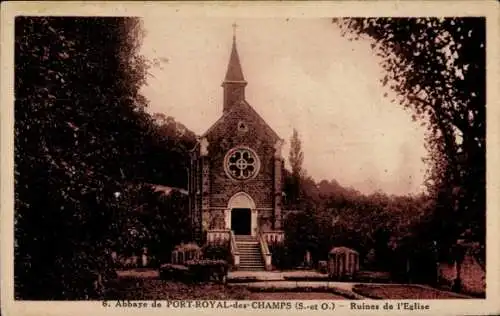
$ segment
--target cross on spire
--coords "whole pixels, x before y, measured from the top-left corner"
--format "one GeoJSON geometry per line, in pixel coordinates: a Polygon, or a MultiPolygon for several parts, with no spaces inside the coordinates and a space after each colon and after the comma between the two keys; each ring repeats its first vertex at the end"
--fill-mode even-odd
{"type": "Polygon", "coordinates": [[[245,83],[239,57],[236,46],[236,28],[239,26],[235,23],[232,24],[233,30],[233,40],[230,58],[226,74],[225,81],[223,82],[229,83],[229,82],[233,83],[237,82],[241,84],[241,83],[245,83]]]}
{"type": "Polygon", "coordinates": [[[235,23],[232,24],[233,30],[233,41],[235,41],[236,35],[236,28],[239,26],[235,23]]]}
{"type": "Polygon", "coordinates": [[[239,103],[245,100],[244,89],[247,84],[244,78],[236,45],[236,28],[239,26],[235,23],[232,24],[233,30],[233,38],[232,47],[226,74],[225,78],[222,85],[224,88],[224,112],[228,111],[231,106],[239,103]]]}

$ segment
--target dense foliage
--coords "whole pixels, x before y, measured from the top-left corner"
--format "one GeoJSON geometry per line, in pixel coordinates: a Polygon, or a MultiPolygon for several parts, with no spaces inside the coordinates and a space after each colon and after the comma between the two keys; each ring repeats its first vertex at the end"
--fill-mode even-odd
{"type": "Polygon", "coordinates": [[[286,252],[296,254],[292,260],[287,262],[291,266],[298,265],[304,261],[303,254],[308,250],[311,254],[314,262],[327,259],[327,255],[331,248],[337,246],[344,246],[352,248],[358,251],[362,260],[361,265],[364,269],[386,270],[391,269],[389,258],[394,258],[396,254],[395,250],[404,250],[407,255],[415,255],[419,248],[427,248],[426,240],[420,239],[420,231],[425,227],[427,218],[431,211],[431,201],[426,195],[406,196],[391,196],[378,192],[369,195],[365,195],[353,189],[343,187],[334,180],[330,181],[323,180],[318,183],[309,178],[302,178],[302,203],[297,208],[297,212],[291,212],[287,215],[284,226],[287,238],[286,243],[286,252]]]}
{"type": "Polygon", "coordinates": [[[149,199],[137,183],[146,182],[184,187],[187,178],[181,156],[194,140],[194,135],[170,118],[159,122],[144,111],[147,101],[138,93],[147,75],[148,64],[137,52],[142,34],[139,21],[134,18],[97,18],[17,17],[15,23],[15,296],[24,299],[79,299],[92,296],[92,281],[109,266],[109,252],[119,243],[135,248],[124,227],[134,226],[136,231],[141,231],[137,222],[148,226],[149,242],[155,238],[168,239],[175,235],[171,242],[181,241],[185,227],[178,206],[162,207],[170,203],[150,194],[149,199]],[[156,204],[148,208],[153,214],[157,230],[138,215],[129,216],[144,204],[156,204]]]}
{"type": "Polygon", "coordinates": [[[430,152],[427,186],[435,204],[433,226],[428,233],[440,242],[441,248],[448,248],[466,233],[470,239],[484,246],[485,242],[486,172],[486,114],[485,19],[477,17],[461,17],[457,18],[352,18],[335,20],[347,36],[356,39],[363,35],[371,39],[374,52],[381,57],[381,65],[387,74],[381,82],[397,93],[397,103],[410,110],[415,120],[426,126],[428,130],[427,145],[430,152]]]}
{"type": "MultiPolygon", "coordinates": [[[[296,265],[305,260],[300,256],[309,250],[315,261],[324,260],[330,247],[338,245],[352,247],[360,252],[363,268],[390,270],[394,278],[432,282],[436,281],[435,264],[438,260],[451,259],[461,263],[465,249],[456,241],[477,242],[480,247],[473,247],[480,262],[484,260],[485,222],[485,21],[481,18],[450,18],[446,19],[428,18],[348,18],[333,20],[350,40],[369,37],[374,52],[381,58],[381,65],[386,74],[380,82],[396,92],[397,97],[393,102],[409,110],[413,119],[428,128],[426,144],[430,154],[428,158],[427,193],[416,196],[389,196],[380,192],[365,196],[355,190],[343,187],[333,180],[317,182],[302,175],[300,181],[300,200],[286,207],[299,210],[288,215],[284,225],[287,235],[287,245],[279,252],[299,254],[290,265],[296,265]]],[[[294,173],[286,172],[285,190],[293,189],[294,173]]],[[[298,136],[294,133],[292,140],[298,136]]]]}
{"type": "Polygon", "coordinates": [[[174,191],[168,195],[156,190],[149,185],[142,185],[136,184],[130,186],[128,191],[116,199],[120,206],[112,210],[114,216],[111,228],[114,237],[111,249],[121,256],[127,257],[142,254],[145,248],[150,261],[149,265],[156,266],[163,262],[169,261],[171,252],[175,246],[190,240],[189,222],[187,216],[188,196],[178,191],[174,191]]]}

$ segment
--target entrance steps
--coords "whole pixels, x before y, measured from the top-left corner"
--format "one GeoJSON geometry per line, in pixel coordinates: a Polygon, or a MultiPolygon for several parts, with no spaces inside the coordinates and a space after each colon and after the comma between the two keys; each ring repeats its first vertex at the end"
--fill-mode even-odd
{"type": "Polygon", "coordinates": [[[238,270],[243,271],[265,271],[265,264],[262,257],[260,246],[258,240],[254,237],[250,235],[235,235],[236,245],[239,251],[240,257],[240,264],[238,270]]]}

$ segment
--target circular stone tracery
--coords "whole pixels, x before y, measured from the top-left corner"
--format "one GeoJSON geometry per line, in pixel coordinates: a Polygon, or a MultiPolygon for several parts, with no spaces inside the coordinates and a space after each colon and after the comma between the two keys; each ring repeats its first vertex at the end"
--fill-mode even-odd
{"type": "Polygon", "coordinates": [[[256,154],[252,149],[246,148],[241,147],[239,148],[233,149],[228,152],[224,160],[224,168],[229,177],[238,180],[244,180],[252,178],[259,172],[260,164],[258,158],[256,154]]]}

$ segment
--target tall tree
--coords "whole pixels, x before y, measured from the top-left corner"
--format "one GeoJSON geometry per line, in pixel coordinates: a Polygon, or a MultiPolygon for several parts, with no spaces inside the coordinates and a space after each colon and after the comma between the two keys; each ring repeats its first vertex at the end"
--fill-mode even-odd
{"type": "Polygon", "coordinates": [[[298,132],[294,127],[290,142],[290,149],[289,160],[291,167],[292,171],[292,175],[298,177],[302,176],[303,171],[302,167],[304,156],[302,149],[302,144],[298,132]]]}
{"type": "Polygon", "coordinates": [[[341,27],[345,34],[350,34],[355,39],[366,35],[372,39],[372,47],[382,61],[381,65],[387,72],[381,83],[387,85],[399,95],[394,101],[411,110],[414,120],[418,120],[428,127],[427,146],[430,152],[429,162],[430,166],[427,182],[430,193],[435,197],[436,215],[435,223],[444,227],[436,227],[432,231],[445,247],[456,240],[465,231],[473,231],[472,238],[485,244],[485,152],[486,148],[485,121],[486,114],[485,71],[485,19],[473,17],[453,18],[354,18],[335,20],[341,27]]]}
{"type": "Polygon", "coordinates": [[[18,299],[84,299],[93,295],[92,281],[108,267],[107,252],[113,243],[112,228],[115,224],[113,211],[120,207],[116,194],[124,190],[123,180],[132,181],[136,166],[140,165],[139,157],[150,122],[144,110],[147,101],[138,93],[144,81],[147,69],[145,61],[137,52],[141,36],[140,22],[134,18],[26,17],[17,17],[15,21],[15,269],[15,294],[18,299]]]}
{"type": "Polygon", "coordinates": [[[301,141],[297,130],[294,128],[290,141],[290,145],[289,162],[291,166],[291,183],[292,188],[291,192],[293,201],[297,202],[300,197],[300,192],[301,178],[304,174],[302,167],[304,156],[302,149],[301,141]]]}
{"type": "Polygon", "coordinates": [[[150,143],[145,145],[149,148],[144,154],[143,160],[146,162],[147,167],[143,177],[148,182],[182,188],[187,188],[187,170],[189,158],[189,151],[194,145],[196,141],[195,134],[172,117],[167,117],[166,115],[157,113],[152,116],[153,126],[152,124],[153,133],[150,143]]]}
{"type": "MultiPolygon", "coordinates": [[[[454,18],[361,18],[334,20],[348,33],[358,35],[368,35],[373,41],[372,47],[382,59],[381,65],[387,71],[382,83],[391,87],[398,95],[398,103],[412,110],[414,120],[418,120],[428,127],[427,147],[430,152],[428,160],[431,165],[428,175],[427,185],[435,203],[434,221],[426,236],[438,240],[442,249],[449,249],[464,236],[480,245],[474,249],[480,262],[484,262],[485,251],[486,203],[486,93],[485,18],[473,17],[456,17],[454,18]]],[[[458,264],[456,288],[460,289],[460,266],[464,256],[455,256],[458,264]]]]}

